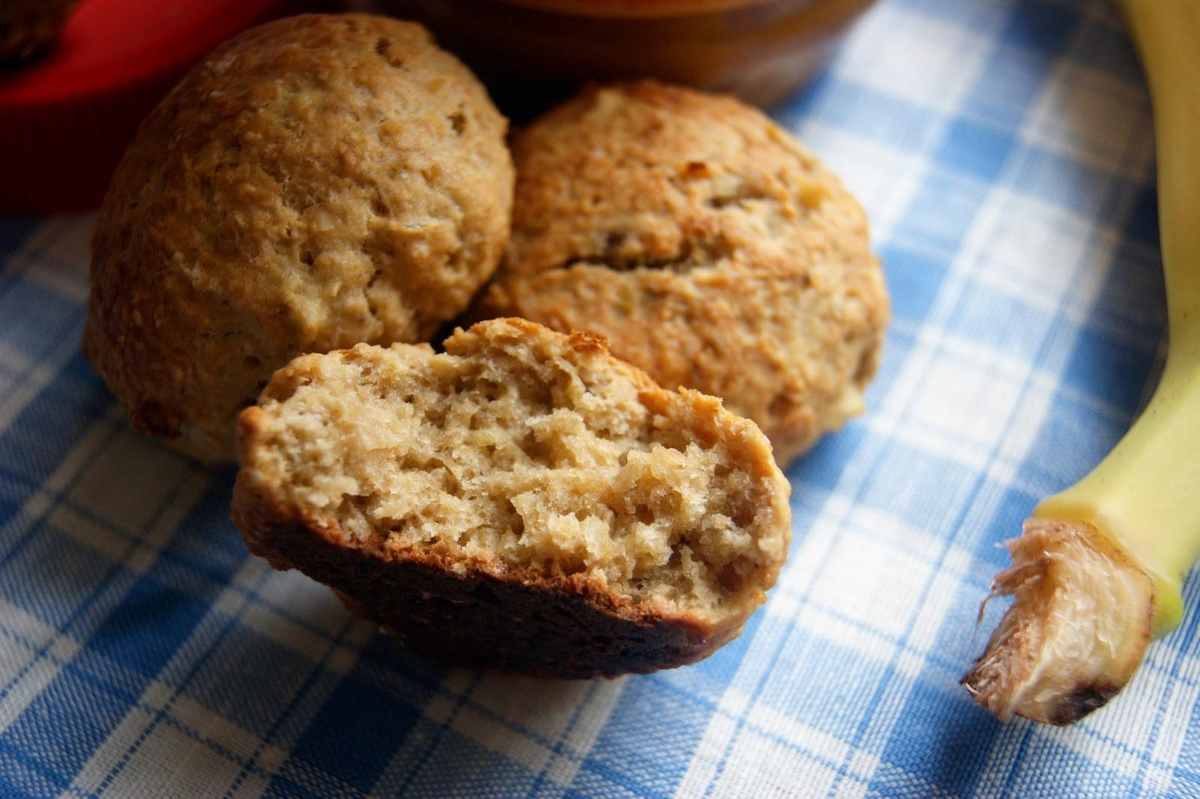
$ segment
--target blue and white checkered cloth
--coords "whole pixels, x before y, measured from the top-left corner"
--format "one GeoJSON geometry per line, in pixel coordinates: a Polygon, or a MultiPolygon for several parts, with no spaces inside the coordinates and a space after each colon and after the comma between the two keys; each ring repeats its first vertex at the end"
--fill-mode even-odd
{"type": "Polygon", "coordinates": [[[890,0],[864,17],[825,76],[777,113],[855,189],[868,208],[895,305],[882,371],[868,393],[870,412],[829,438],[792,470],[795,540],[781,580],[740,638],[698,666],[611,681],[554,682],[451,669],[421,660],[348,613],[321,587],[248,556],[229,520],[230,471],[204,468],[133,432],[79,353],[91,219],[0,220],[0,796],[447,796],[462,797],[1053,796],[1200,795],[1200,580],[1186,583],[1191,612],[1181,629],[1152,646],[1144,666],[1119,699],[1073,728],[1056,730],[1020,721],[1001,725],[976,706],[958,683],[1002,608],[975,630],[976,611],[1007,554],[997,543],[1016,534],[1035,501],[1085,474],[1125,430],[1153,382],[1165,321],[1155,215],[1151,114],[1136,60],[1113,9],[1099,0],[890,0]]]}

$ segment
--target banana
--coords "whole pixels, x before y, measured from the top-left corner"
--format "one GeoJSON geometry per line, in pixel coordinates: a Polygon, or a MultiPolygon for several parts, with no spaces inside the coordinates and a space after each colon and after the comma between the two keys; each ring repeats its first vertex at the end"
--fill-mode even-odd
{"type": "Polygon", "coordinates": [[[1118,0],[1142,59],[1149,83],[1156,130],[1160,231],[1167,297],[1169,348],[1164,373],[1146,409],[1107,457],[1077,484],[1037,504],[1020,537],[1008,543],[1013,565],[995,576],[992,595],[1013,595],[1014,601],[962,683],[981,705],[1002,720],[1014,714],[1054,725],[1071,724],[1102,705],[1123,688],[1142,661],[1151,638],[1172,631],[1183,617],[1182,576],[1200,555],[1200,222],[1195,217],[1200,199],[1200,0],[1118,0]]]}

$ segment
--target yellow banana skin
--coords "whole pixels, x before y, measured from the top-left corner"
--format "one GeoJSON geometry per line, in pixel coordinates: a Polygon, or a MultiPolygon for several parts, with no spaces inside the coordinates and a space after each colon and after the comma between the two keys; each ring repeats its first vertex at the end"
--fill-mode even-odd
{"type": "Polygon", "coordinates": [[[1013,595],[1016,599],[963,683],[981,705],[1002,719],[1014,714],[1051,724],[1070,724],[1104,704],[1123,687],[1140,663],[1150,638],[1174,630],[1182,618],[1181,578],[1200,555],[1200,0],[1117,0],[1141,55],[1150,88],[1156,127],[1160,229],[1169,321],[1169,350],[1164,373],[1149,405],[1110,454],[1079,483],[1039,503],[1021,538],[1009,544],[1014,566],[997,576],[992,593],[1013,595]]]}

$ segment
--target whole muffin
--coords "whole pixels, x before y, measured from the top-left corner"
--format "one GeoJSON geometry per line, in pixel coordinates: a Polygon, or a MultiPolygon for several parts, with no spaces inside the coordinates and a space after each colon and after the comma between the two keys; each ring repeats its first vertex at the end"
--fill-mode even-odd
{"type": "Polygon", "coordinates": [[[639,366],[665,387],[687,386],[723,398],[728,408],[757,422],[772,442],[777,461],[783,466],[863,407],[862,390],[876,370],[889,308],[880,265],[869,249],[866,216],[858,203],[809,151],[761,113],[734,99],[648,82],[592,88],[548,114],[518,136],[513,147],[517,173],[512,232],[503,263],[473,316],[522,316],[561,331],[584,330],[606,336],[613,354],[639,366]]]}
{"type": "Polygon", "coordinates": [[[497,265],[507,238],[514,171],[504,140],[506,123],[474,76],[418,25],[366,15],[311,15],[284,19],[246,32],[220,47],[188,74],[146,120],[118,168],[96,224],[85,352],[139,428],[203,460],[232,459],[233,419],[254,398],[273,372],[300,353],[328,351],[357,343],[420,342],[463,309],[497,265]]]}
{"type": "Polygon", "coordinates": [[[33,59],[47,50],[55,41],[80,0],[0,0],[0,64],[25,62],[33,59]]]}

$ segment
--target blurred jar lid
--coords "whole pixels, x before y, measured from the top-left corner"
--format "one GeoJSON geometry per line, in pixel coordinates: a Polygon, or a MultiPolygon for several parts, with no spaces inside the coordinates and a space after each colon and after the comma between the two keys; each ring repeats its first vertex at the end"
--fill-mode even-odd
{"type": "Polygon", "coordinates": [[[730,93],[767,108],[791,96],[825,65],[848,28],[875,0],[374,0],[378,10],[420,21],[432,28],[439,42],[458,55],[482,77],[502,110],[518,125],[536,116],[584,82],[648,78],[730,93]]]}
{"type": "Polygon", "coordinates": [[[769,4],[773,0],[504,0],[511,4],[540,10],[587,17],[626,18],[656,18],[695,15],[740,9],[752,6],[769,4]]]}

